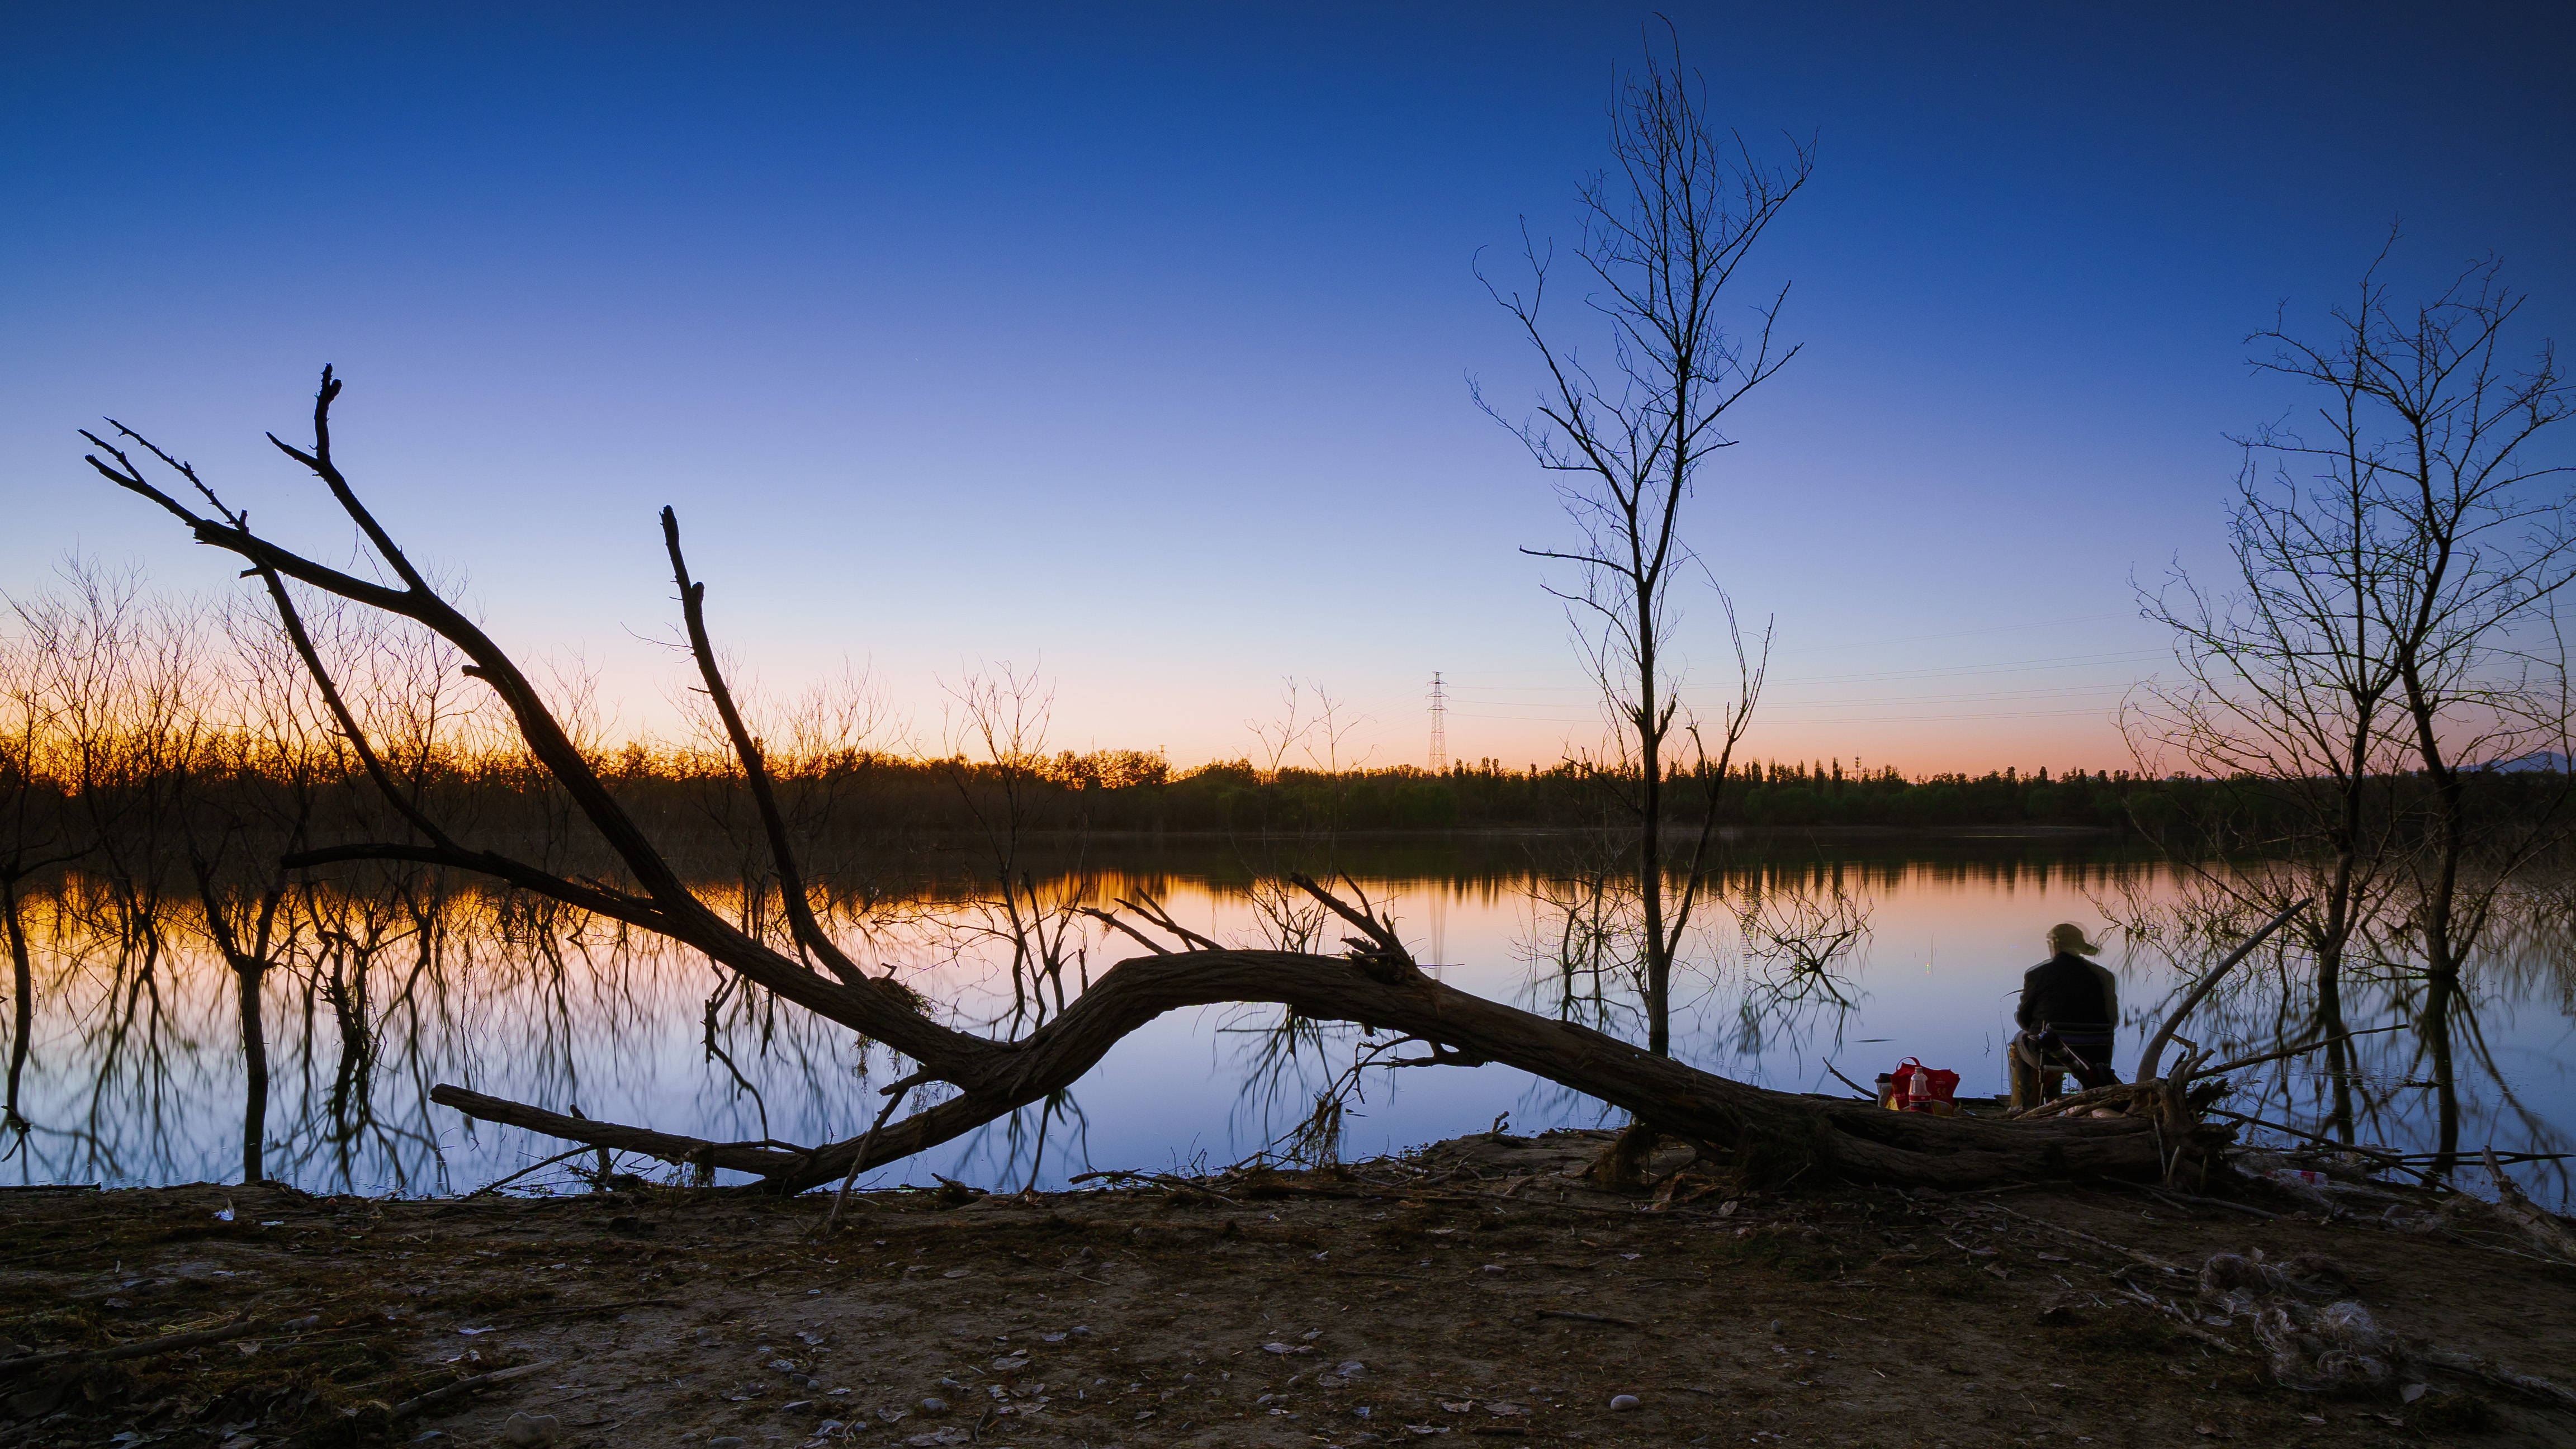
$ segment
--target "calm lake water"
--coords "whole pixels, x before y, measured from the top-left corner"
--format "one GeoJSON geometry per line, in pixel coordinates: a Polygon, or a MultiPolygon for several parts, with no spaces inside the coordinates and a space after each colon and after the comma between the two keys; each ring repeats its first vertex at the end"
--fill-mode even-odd
{"type": "MultiPolygon", "coordinates": [[[[890,1063],[802,1013],[729,994],[703,958],[573,918],[530,918],[465,895],[426,913],[357,912],[332,963],[271,975],[265,1004],[272,1058],[269,1172],[313,1190],[438,1194],[471,1190],[567,1145],[467,1120],[426,1100],[435,1082],[715,1140],[829,1141],[863,1131],[890,1063]]],[[[1711,916],[1675,1027],[1680,1055],[1708,1070],[1774,1087],[1846,1094],[1827,1065],[1862,1083],[1908,1056],[1962,1073],[1962,1092],[2002,1093],[2014,995],[2047,927],[2064,919],[2094,929],[2176,890],[2166,868],[2101,847],[1918,841],[1896,846],[1775,848],[1726,874],[1727,900],[1767,902],[1749,934],[1733,909],[1711,916]],[[1825,980],[1796,990],[1775,937],[1802,916],[1809,933],[1861,924],[1825,980]]],[[[149,941],[110,929],[76,889],[33,902],[38,987],[24,1110],[34,1129],[5,1167],[8,1180],[138,1184],[238,1178],[242,1088],[232,976],[176,910],[149,941]]],[[[1228,1164],[1279,1138],[1309,1113],[1317,1089],[1352,1061],[1353,1030],[1282,1034],[1276,1008],[1214,1008],[1171,1015],[1126,1040],[1063,1101],[872,1175],[874,1183],[928,1182],[933,1172],[985,1187],[1053,1186],[1084,1170],[1228,1164]]],[[[1564,938],[1544,841],[1490,837],[1343,845],[1339,864],[1394,912],[1418,956],[1454,986],[1552,1013],[1566,996],[1550,954],[1564,938]]],[[[2480,963],[2461,1072],[2463,1147],[2564,1151],[2576,1122],[2576,982],[2565,962],[2520,956],[2480,963]]],[[[1505,1067],[1372,1073],[1346,1119],[1343,1154],[1363,1156],[1485,1127],[1507,1113],[1515,1131],[1609,1121],[1599,1105],[1505,1067]]],[[[863,961],[884,961],[971,1023],[1008,1019],[1014,1000],[1006,947],[961,885],[928,879],[842,927],[863,961]]],[[[1220,847],[1091,846],[1085,866],[1034,876],[1039,899],[1155,894],[1181,922],[1222,940],[1262,943],[1266,922],[1238,854],[1220,847]]],[[[2431,1144],[2432,1098],[2420,1042],[2402,1030],[2362,1041],[2363,1141],[2415,1151],[2431,1144]]],[[[2124,1074],[2176,994],[2172,963],[2112,931],[2104,958],[2122,978],[2124,1074]]],[[[2202,1040],[2267,1041],[2296,986],[2252,971],[2201,1020],[2202,1040]]],[[[2233,1109],[2306,1125],[2321,1109],[2321,1057],[2242,1076],[2233,1109]]],[[[1065,990],[1132,950],[1078,928],[1065,990]]],[[[2361,988],[2346,1014],[2356,1029],[2395,1019],[2388,993],[2361,988]]],[[[2568,1200],[2567,1175],[2546,1165],[2518,1174],[2543,1202],[2568,1200]]]]}

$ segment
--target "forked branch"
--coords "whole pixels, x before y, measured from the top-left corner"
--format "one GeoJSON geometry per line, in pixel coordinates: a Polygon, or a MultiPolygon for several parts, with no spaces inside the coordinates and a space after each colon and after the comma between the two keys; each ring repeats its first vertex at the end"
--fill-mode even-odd
{"type": "Polygon", "coordinates": [[[675,510],[665,506],[659,517],[680,599],[690,648],[705,688],[741,764],[764,829],[792,937],[844,982],[855,986],[868,980],[866,973],[835,944],[816,921],[760,744],[750,735],[720,668],[704,619],[704,583],[691,580],[683,552],[675,510]]]}

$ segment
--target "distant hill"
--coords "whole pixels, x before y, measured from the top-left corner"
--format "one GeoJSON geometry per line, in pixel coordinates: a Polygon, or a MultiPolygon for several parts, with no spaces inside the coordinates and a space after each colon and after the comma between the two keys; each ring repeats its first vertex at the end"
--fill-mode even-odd
{"type": "Polygon", "coordinates": [[[2553,751],[2538,751],[2507,761],[2496,763],[2486,767],[2501,771],[2516,772],[2543,772],[2566,773],[2570,766],[2569,756],[2553,751]]]}

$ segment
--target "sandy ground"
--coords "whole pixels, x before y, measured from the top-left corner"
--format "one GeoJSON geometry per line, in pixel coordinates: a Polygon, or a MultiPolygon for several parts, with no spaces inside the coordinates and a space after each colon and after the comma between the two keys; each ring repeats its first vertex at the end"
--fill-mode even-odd
{"type": "Polygon", "coordinates": [[[256,1332],[192,1349],[0,1369],[0,1441],[15,1445],[360,1443],[646,1445],[1308,1446],[1519,1437],[1590,1444],[2079,1445],[2576,1444],[2576,1411],[2399,1354],[2387,1384],[2340,1396],[2278,1387],[2246,1314],[2196,1295],[2196,1272],[2214,1253],[2319,1254],[2303,1270],[2407,1340],[2567,1383],[2576,1364],[2576,1275],[2453,1233],[2402,1233],[2368,1223],[2369,1198],[2331,1224],[2293,1198],[2266,1199],[2275,1221],[2118,1190],[2039,1186],[1951,1197],[1856,1189],[1651,1203],[1591,1189],[1567,1174],[1599,1150],[1598,1133],[1475,1138],[1336,1172],[965,1201],[898,1191],[856,1200],[841,1232],[822,1235],[828,1204],[649,1189],[562,1198],[382,1202],[263,1187],[0,1193],[0,1357],[108,1347],[253,1319],[256,1332]],[[464,1378],[516,1367],[528,1371],[440,1402],[411,1402],[464,1378]]]}

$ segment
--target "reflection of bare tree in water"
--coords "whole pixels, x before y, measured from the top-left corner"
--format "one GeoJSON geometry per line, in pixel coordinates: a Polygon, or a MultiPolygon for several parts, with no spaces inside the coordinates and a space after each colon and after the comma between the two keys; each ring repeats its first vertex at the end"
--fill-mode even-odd
{"type": "Polygon", "coordinates": [[[415,919],[402,909],[400,884],[388,892],[336,893],[311,898],[318,946],[310,966],[308,1003],[317,998],[327,1014],[332,1052],[331,1079],[319,1098],[328,1128],[322,1135],[344,1177],[356,1144],[372,1125],[372,1088],[377,1057],[375,998],[380,960],[415,936],[415,919]]]}
{"type": "Polygon", "coordinates": [[[1530,880],[1531,926],[1518,954],[1534,968],[1530,991],[1534,1008],[1618,1036],[1642,1019],[1636,995],[1645,977],[1641,916],[1634,875],[1609,833],[1584,832],[1563,843],[1562,853],[1536,866],[1530,880]]]}
{"type": "MultiPolygon", "coordinates": [[[[1723,1056],[1754,1062],[1773,1049],[1799,1050],[1814,1033],[1828,1026],[1837,1045],[1859,998],[1851,978],[1868,937],[1869,905],[1849,889],[1839,861],[1794,870],[1752,861],[1710,870],[1694,890],[1668,884],[1668,898],[1705,897],[1711,905],[1692,933],[1698,949],[1670,952],[1669,963],[1681,969],[1668,988],[1680,1022],[1676,1052],[1687,1060],[1723,1056]],[[1731,999],[1734,1030],[1723,1042],[1711,1036],[1711,1003],[1731,999]]],[[[1645,927],[1633,861],[1622,859],[1609,833],[1577,834],[1534,860],[1527,887],[1528,913],[1516,954],[1532,968],[1521,999],[1526,1007],[1618,1036],[1646,1017],[1645,927]]],[[[1522,1110],[1540,1118],[1579,1113],[1607,1121],[1596,1103],[1545,1081],[1533,1083],[1522,1110]]]]}
{"type": "MultiPolygon", "coordinates": [[[[2576,956],[2533,895],[2499,890],[2479,934],[2489,945],[2447,984],[2428,968],[2406,923],[2404,894],[2392,894],[2385,914],[2368,920],[2331,977],[2317,970],[2311,936],[2284,931],[2243,971],[2214,990],[2185,1034],[2230,1052],[2306,1043],[2314,1056],[2284,1060],[2237,1084],[2241,1098],[2225,1106],[2291,1135],[2416,1154],[2435,1173],[2447,1173],[2490,1143],[2502,1151],[2558,1152],[2569,1145],[2565,1132],[2527,1104],[2515,1082],[2520,1073],[2496,1057],[2488,1023],[2500,1013],[2566,993],[2576,976],[2576,956]]],[[[2133,960],[2171,968],[2178,999],[2250,928],[2259,890],[2215,890],[2195,880],[2164,901],[2125,898],[2103,904],[2128,935],[2133,960]]],[[[2148,999],[2128,1009],[2133,1024],[2159,1020],[2174,1001],[2148,999]]],[[[2563,1168],[2528,1167],[2526,1173],[2564,1178],[2563,1168]]]]}
{"type": "MultiPolygon", "coordinates": [[[[1704,888],[1723,908],[1722,925],[1702,927],[1702,1000],[1732,989],[1736,1027],[1732,1049],[1741,1056],[1759,1056],[1778,1035],[1801,1036],[1831,1017],[1836,1033],[1858,1002],[1851,974],[1869,936],[1870,907],[1850,889],[1843,862],[1825,861],[1797,870],[1753,861],[1713,878],[1704,888]]],[[[1518,954],[1534,968],[1528,996],[1554,1015],[1607,1031],[1638,1019],[1643,988],[1641,938],[1631,870],[1593,850],[1532,874],[1529,925],[1518,954]]]]}
{"type": "Polygon", "coordinates": [[[1757,1056],[1776,1035],[1799,1040],[1830,1022],[1836,1047],[1858,1002],[1856,979],[1870,935],[1870,907],[1848,889],[1842,862],[1825,861],[1803,870],[1748,868],[1727,900],[1737,938],[1737,1052],[1757,1056]]]}
{"type": "MultiPolygon", "coordinates": [[[[692,976],[690,964],[657,943],[509,893],[455,893],[440,880],[391,874],[303,886],[278,909],[297,923],[284,1000],[272,993],[267,1035],[275,1077],[263,1165],[271,1176],[316,1187],[411,1190],[445,1184],[441,1142],[425,1098],[435,1079],[499,1070],[511,1082],[549,1082],[574,1101],[602,1088],[589,1074],[662,1037],[692,976]]],[[[36,1112],[29,1172],[53,1179],[186,1180],[226,1170],[203,1154],[224,1135],[208,1128],[239,1100],[241,1057],[227,1030],[237,980],[197,914],[173,902],[152,938],[163,942],[147,986],[134,984],[146,956],[119,941],[102,904],[106,892],[77,877],[27,902],[31,950],[52,1036],[40,1082],[55,1102],[77,1082],[74,1111],[36,1112]]],[[[819,1103],[845,1096],[850,1074],[845,1038],[749,1005],[723,1023],[730,1049],[768,1058],[752,1078],[770,1094],[819,1103]]]]}
{"type": "MultiPolygon", "coordinates": [[[[1047,731],[1054,696],[1036,674],[1005,664],[989,674],[972,676],[950,691],[958,712],[951,724],[949,780],[973,820],[982,847],[973,872],[977,889],[957,910],[917,918],[934,930],[952,966],[997,956],[1010,994],[1007,1007],[976,1025],[1007,1040],[1065,1009],[1067,971],[1077,974],[1076,994],[1086,986],[1090,937],[1083,912],[1099,900],[1083,861],[1083,841],[1076,835],[1069,870],[1050,870],[1042,881],[1027,859],[1030,832],[1047,762],[1047,731]]],[[[1024,1159],[1027,1182],[1037,1181],[1051,1126],[1061,1117],[1073,1129],[1078,1149],[1084,1124],[1079,1106],[1068,1088],[1018,1110],[972,1135],[964,1152],[1003,1180],[1018,1174],[1024,1159]]]]}
{"type": "MultiPolygon", "coordinates": [[[[2426,1171],[2445,1174],[2483,1145],[2505,1152],[2560,1153],[2576,1145],[2564,1128],[2530,1106],[2515,1083],[2518,1072],[2498,1059],[2487,1026],[2492,1017],[2557,997],[2564,1007],[2576,985],[2576,953],[2538,895],[2503,891],[2485,937],[2492,943],[2451,990],[2438,990],[2400,932],[2367,931],[2330,979],[2316,971],[2310,936],[2286,931],[2273,937],[2246,968],[2218,983],[2184,1034],[2223,1056],[2295,1043],[2330,1043],[2341,1049],[2278,1061],[2238,1077],[2222,1107],[2275,1136],[2343,1143],[2410,1160],[2426,1171]]],[[[2133,1027],[2159,1022],[2254,925],[2261,888],[2219,888],[2193,876],[2160,897],[2146,880],[2131,878],[2095,903],[2123,930],[2133,974],[2142,968],[2175,983],[2163,998],[2140,997],[2123,1009],[2133,1027]]],[[[2515,1169],[2530,1187],[2551,1180],[2563,1194],[2572,1180],[2566,1164],[2541,1162],[2515,1169]]]]}
{"type": "MultiPolygon", "coordinates": [[[[59,833],[80,841],[81,888],[54,893],[55,935],[68,930],[88,939],[80,967],[85,975],[110,960],[103,998],[78,1026],[77,1057],[132,1071],[147,1086],[145,1120],[157,1136],[171,1088],[176,1036],[165,972],[167,906],[176,888],[185,773],[203,742],[203,726],[190,709],[199,663],[200,632],[182,607],[143,599],[139,578],[75,563],[48,594],[12,601],[29,678],[22,682],[47,718],[48,730],[34,768],[53,785],[64,813],[59,833]]],[[[117,1128],[102,1096],[94,1092],[81,1122],[27,1123],[22,1131],[51,1134],[70,1143],[106,1142],[117,1128]]],[[[48,990],[31,972],[19,1000],[30,1002],[48,990]]],[[[33,1024],[12,1049],[32,1053],[33,1024]]]]}
{"type": "MultiPolygon", "coordinates": [[[[1239,896],[1251,919],[1246,943],[1277,951],[1303,953],[1330,950],[1334,917],[1313,895],[1294,884],[1299,877],[1333,880],[1342,873],[1341,844],[1350,803],[1349,771],[1367,760],[1346,758],[1349,736],[1368,722],[1316,681],[1283,678],[1278,712],[1269,718],[1244,721],[1260,752],[1249,763],[1255,784],[1267,793],[1259,820],[1230,829],[1226,845],[1245,881],[1239,896]]],[[[1285,1142],[1287,1159],[1312,1165],[1337,1160],[1345,1117],[1367,1088],[1362,1064],[1374,1045],[1350,1023],[1316,1020],[1284,1004],[1231,1007],[1217,1026],[1219,1042],[1234,1042],[1221,1064],[1239,1082],[1231,1124],[1235,1136],[1275,1146],[1285,1142]]],[[[1178,925],[1157,908],[1136,912],[1170,930],[1178,925]]],[[[1367,893],[1352,881],[1349,888],[1363,900],[1367,893]]]]}
{"type": "Polygon", "coordinates": [[[67,1158],[114,1177],[159,1161],[187,1146],[188,1129],[176,1107],[189,1085],[183,1076],[199,1045],[183,1024],[219,1018],[221,994],[202,989],[212,981],[202,973],[166,967],[161,948],[171,933],[163,925],[128,937],[117,897],[91,878],[75,877],[26,902],[31,952],[38,965],[34,995],[46,1006],[35,1027],[39,1038],[52,1026],[44,1051],[34,1054],[36,1085],[29,1104],[26,1164],[30,1174],[51,1174],[55,1160],[67,1158]]]}
{"type": "MultiPolygon", "coordinates": [[[[1288,1159],[1315,1165],[1336,1159],[1343,1123],[1352,1102],[1364,1100],[1368,1083],[1362,1069],[1378,1044],[1349,1023],[1321,1021],[1284,1006],[1231,1008],[1216,1028],[1220,1043],[1232,1041],[1233,1049],[1222,1058],[1222,1068],[1238,1081],[1231,1126],[1236,1138],[1275,1144],[1287,1123],[1288,1159]]],[[[1275,916],[1256,910],[1260,930],[1276,929],[1275,916]]]]}
{"type": "MultiPolygon", "coordinates": [[[[1700,888],[1723,903],[1723,940],[1707,940],[1701,1002],[1731,992],[1734,1030],[1723,1050],[1748,1058],[1827,1030],[1836,1042],[1861,999],[1854,980],[1869,937],[1870,907],[1839,861],[1806,867],[1747,866],[1700,888]]],[[[1614,1035],[1643,1021],[1647,981],[1633,862],[1621,860],[1605,835],[1554,839],[1519,885],[1528,909],[1517,952],[1532,967],[1521,997],[1528,1008],[1614,1035]]],[[[1422,1044],[1385,1038],[1345,1023],[1319,1023],[1284,1010],[1238,1011],[1219,1028],[1244,1043],[1228,1060],[1251,1118],[1237,1128],[1293,1162],[1331,1161],[1356,1104],[1364,1103],[1371,1082],[1388,1082],[1397,1069],[1446,1061],[1437,1053],[1405,1057],[1422,1044]]],[[[1541,1081],[1532,1085],[1523,1110],[1541,1118],[1604,1110],[1590,1099],[1541,1081]]],[[[1265,936],[1293,926],[1257,909],[1253,919],[1265,936]]],[[[1684,1034],[1683,1046],[1715,1047],[1701,1026],[1684,1034]]],[[[1685,1022],[1705,1023],[1705,1011],[1686,1011],[1685,1022]]],[[[1447,883],[1431,879],[1420,886],[1437,892],[1447,883]]]]}
{"type": "MultiPolygon", "coordinates": [[[[380,892],[372,914],[323,901],[319,915],[363,946],[376,939],[364,978],[375,1053],[368,1096],[376,1125],[352,1136],[333,1115],[342,1026],[308,951],[282,979],[296,990],[271,1004],[280,1078],[269,1154],[274,1175],[314,1186],[441,1186],[438,1137],[418,1103],[431,1080],[465,1071],[555,1092],[593,1110],[612,1093],[630,1101],[638,1081],[614,1074],[618,1059],[659,1050],[670,1064],[695,1055],[701,965],[686,952],[617,926],[502,891],[412,892],[412,914],[392,905],[398,880],[350,873],[313,889],[380,892]]],[[[163,925],[161,1056],[156,1067],[139,1042],[149,1014],[89,1102],[100,1130],[78,1141],[59,1129],[34,1140],[46,1176],[187,1177],[222,1169],[220,1127],[238,1100],[239,1062],[228,1036],[230,975],[181,901],[163,925]]],[[[1392,1082],[1382,1058],[1391,1042],[1360,1037],[1355,1027],[1298,1023],[1296,1049],[1261,1062],[1258,1045],[1282,1035],[1280,1022],[1259,1020],[1254,1033],[1229,1035],[1223,1090],[1270,1075],[1275,1100],[1248,1104],[1239,1140],[1277,1140],[1279,1153],[1328,1155],[1348,1112],[1365,1113],[1392,1082]],[[1367,1062],[1340,1093],[1326,1090],[1367,1062]]],[[[857,1055],[846,1034],[746,1001],[724,1013],[721,1040],[765,1096],[781,1138],[809,1130],[814,1112],[848,1100],[857,1055]]],[[[51,1022],[100,1027],[128,998],[110,911],[46,891],[28,909],[51,1022]]],[[[1062,1097],[995,1124],[939,1170],[999,1185],[1073,1172],[1090,1125],[1076,1102],[1062,1097]]],[[[2361,1038],[2364,1143],[2429,1142],[2436,1123],[2427,1066],[2400,1035],[2361,1038]]],[[[2483,964],[2473,976],[2479,1033],[2495,1032],[2504,1009],[2547,1010],[2569,989],[2545,939],[2518,956],[2483,964]]],[[[2215,998],[2229,1031],[2254,1042],[2301,1015],[2300,998],[2283,1005],[2275,963],[2215,998]]],[[[2491,1131],[2500,1145],[2544,1146],[2555,1139],[2523,1133],[2518,1098],[2476,1088],[2476,1046],[2459,1048],[2465,1140],[2491,1131]]],[[[2227,1105],[2253,1116],[2303,1123],[2321,1088],[2312,1075],[2275,1067],[2227,1105]]],[[[955,998],[977,1019],[1005,1019],[1011,1008],[1007,951],[997,946],[939,969],[984,984],[955,998]]],[[[1081,886],[1102,898],[1204,899],[1172,878],[1039,874],[1042,894],[1081,886]]],[[[1733,1051],[1733,974],[1714,977],[1696,1049],[1733,1051]]],[[[1830,900],[1831,873],[1786,865],[1761,882],[1777,914],[1800,892],[1830,900]]],[[[981,889],[924,883],[911,889],[925,921],[969,918],[981,889]]],[[[1236,885],[1217,885],[1214,915],[1249,935],[1261,930],[1236,885]]],[[[2404,997],[2356,995],[2355,1023],[2388,1020],[2404,997]]],[[[1875,868],[1845,868],[1844,893],[1865,902],[1881,884],[1875,868]]],[[[883,942],[910,955],[944,945],[926,926],[883,942]]],[[[1531,1098],[1526,1115],[1582,1119],[1577,1104],[1531,1098]]],[[[58,1033],[39,1058],[64,1064],[82,1048],[58,1033]]],[[[1789,1050],[1803,1028],[1793,1023],[1768,1032],[1765,1050],[1789,1050]]],[[[711,1065],[701,1100],[722,1097],[727,1075],[711,1065]]],[[[872,1047],[865,1071],[881,1081],[889,1060],[872,1047]]],[[[745,1099],[740,1136],[764,1135],[745,1099]]],[[[1743,899],[1741,874],[1720,894],[1730,905],[1743,899]]],[[[1847,984],[1857,949],[1829,972],[1847,984]]],[[[2161,954],[2140,942],[2132,970],[2161,954]]]]}

